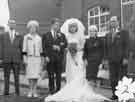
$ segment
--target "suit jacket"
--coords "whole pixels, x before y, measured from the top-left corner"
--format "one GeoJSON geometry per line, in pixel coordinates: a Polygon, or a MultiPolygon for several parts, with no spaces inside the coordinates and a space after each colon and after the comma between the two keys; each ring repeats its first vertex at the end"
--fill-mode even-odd
{"type": "Polygon", "coordinates": [[[129,40],[129,36],[128,31],[124,30],[119,31],[121,32],[117,32],[117,34],[115,38],[114,39],[113,41],[112,38],[112,34],[110,33],[107,34],[105,40],[105,54],[106,58],[110,60],[110,61],[119,62],[123,60],[123,58],[127,58],[128,56],[128,50],[129,40]]]}
{"type": "Polygon", "coordinates": [[[0,58],[3,62],[4,63],[12,63],[10,62],[16,63],[20,63],[22,60],[22,47],[23,37],[20,35],[16,33],[15,34],[14,40],[15,41],[11,42],[9,32],[6,32],[0,35],[0,49],[1,47],[0,52],[0,58]]]}
{"type": "Polygon", "coordinates": [[[61,62],[62,61],[64,57],[64,53],[65,49],[67,46],[67,41],[64,34],[60,33],[57,34],[57,39],[54,39],[51,32],[47,32],[47,33],[43,35],[42,43],[43,45],[43,50],[44,56],[48,56],[50,59],[50,61],[54,61],[57,60],[61,62]],[[60,47],[60,51],[57,51],[53,49],[53,45],[58,45],[60,47]]]}

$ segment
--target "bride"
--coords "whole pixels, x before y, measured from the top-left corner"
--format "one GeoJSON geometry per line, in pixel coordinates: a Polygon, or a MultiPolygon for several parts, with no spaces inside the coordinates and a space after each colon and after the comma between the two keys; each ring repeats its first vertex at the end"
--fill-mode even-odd
{"type": "Polygon", "coordinates": [[[82,23],[78,19],[74,18],[72,18],[65,21],[65,22],[61,28],[61,32],[64,33],[67,39],[68,43],[68,49],[66,59],[66,84],[61,90],[56,93],[45,98],[45,102],[49,102],[53,101],[60,102],[74,102],[72,101],[79,102],[100,102],[106,100],[110,100],[105,97],[94,92],[93,88],[88,83],[85,77],[86,77],[85,71],[86,69],[86,64],[84,60],[83,62],[83,49],[85,41],[85,36],[84,34],[85,28],[82,23]]]}

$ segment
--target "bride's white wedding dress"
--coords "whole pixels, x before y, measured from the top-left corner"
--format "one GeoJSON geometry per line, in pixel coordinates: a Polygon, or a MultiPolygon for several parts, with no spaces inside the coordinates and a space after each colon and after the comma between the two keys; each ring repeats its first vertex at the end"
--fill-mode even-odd
{"type": "Polygon", "coordinates": [[[84,38],[83,40],[81,36],[78,41],[78,37],[75,35],[70,35],[72,36],[68,36],[67,39],[68,43],[77,43],[78,50],[76,56],[73,58],[70,53],[71,52],[67,51],[66,62],[66,78],[67,82],[65,86],[59,91],[56,93],[45,98],[45,102],[49,102],[53,101],[60,102],[74,102],[72,101],[79,102],[100,102],[105,100],[109,100],[107,98],[99,94],[95,93],[92,87],[88,83],[85,76],[86,76],[85,72],[86,68],[84,62],[82,58],[83,54],[83,50],[80,50],[83,48],[84,44],[84,38]]]}
{"type": "Polygon", "coordinates": [[[78,51],[75,58],[73,59],[69,51],[68,50],[67,55],[66,72],[66,76],[67,82],[66,84],[60,91],[53,95],[48,96],[45,100],[46,102],[50,101],[63,102],[70,102],[74,101],[79,102],[100,102],[104,100],[109,100],[103,96],[98,94],[94,92],[93,88],[89,85],[85,77],[85,66],[82,58],[83,52],[83,51],[79,50],[81,51],[78,51]]]}

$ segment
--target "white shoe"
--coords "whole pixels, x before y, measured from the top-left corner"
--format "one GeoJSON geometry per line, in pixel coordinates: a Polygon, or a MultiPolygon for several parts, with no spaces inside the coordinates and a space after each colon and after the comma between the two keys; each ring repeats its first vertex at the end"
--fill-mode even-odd
{"type": "Polygon", "coordinates": [[[34,92],[33,97],[39,97],[39,96],[36,92],[35,94],[34,92]]]}
{"type": "Polygon", "coordinates": [[[32,97],[32,92],[29,92],[27,96],[28,97],[32,97]]]}

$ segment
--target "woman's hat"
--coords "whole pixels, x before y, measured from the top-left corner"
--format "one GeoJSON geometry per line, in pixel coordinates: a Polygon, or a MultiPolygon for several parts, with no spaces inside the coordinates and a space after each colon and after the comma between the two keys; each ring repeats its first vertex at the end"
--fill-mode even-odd
{"type": "Polygon", "coordinates": [[[13,27],[16,26],[16,21],[12,19],[13,20],[8,20],[8,25],[9,27],[13,27]]]}
{"type": "Polygon", "coordinates": [[[29,29],[33,26],[37,27],[38,29],[39,27],[39,22],[35,20],[30,20],[27,24],[27,29],[29,29]]]}

